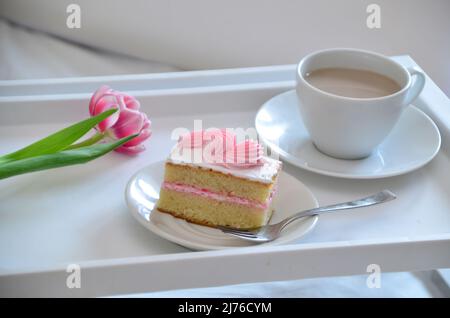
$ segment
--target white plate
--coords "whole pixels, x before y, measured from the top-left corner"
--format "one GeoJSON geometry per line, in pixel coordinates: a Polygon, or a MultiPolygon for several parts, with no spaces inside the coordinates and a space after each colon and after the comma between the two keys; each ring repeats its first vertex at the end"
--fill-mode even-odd
{"type": "Polygon", "coordinates": [[[433,159],[439,150],[441,142],[439,130],[433,121],[422,111],[411,105],[405,110],[397,124],[387,138],[369,158],[358,160],[343,160],[332,158],[318,151],[310,139],[301,119],[297,104],[297,97],[294,89],[276,96],[269,100],[261,107],[256,116],[255,125],[258,133],[263,142],[276,152],[286,161],[301,168],[321,174],[337,177],[359,179],[373,179],[400,175],[417,169],[423,166],[433,159]]]}
{"type": "MultiPolygon", "coordinates": [[[[160,186],[163,180],[164,162],[157,162],[146,167],[137,172],[128,183],[125,194],[128,207],[133,216],[143,225],[152,232],[170,241],[195,250],[216,250],[235,247],[255,246],[254,243],[238,239],[225,234],[217,229],[190,223],[182,219],[176,218],[169,214],[159,212],[155,207],[159,194],[160,186]]],[[[278,193],[274,203],[275,211],[270,223],[275,223],[299,211],[316,207],[318,206],[317,200],[305,185],[293,177],[281,171],[279,179],[278,193]]],[[[262,245],[269,245],[283,244],[295,241],[313,229],[319,217],[315,216],[294,222],[285,229],[277,240],[262,245]]]]}

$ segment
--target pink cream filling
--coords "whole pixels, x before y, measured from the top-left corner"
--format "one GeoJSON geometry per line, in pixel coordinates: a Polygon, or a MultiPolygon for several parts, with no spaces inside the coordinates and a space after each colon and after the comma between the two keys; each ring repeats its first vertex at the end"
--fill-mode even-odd
{"type": "Polygon", "coordinates": [[[168,182],[165,182],[162,184],[162,188],[178,192],[187,193],[193,195],[201,196],[210,199],[237,204],[243,205],[263,210],[266,210],[269,206],[272,200],[275,193],[275,186],[269,197],[265,203],[261,203],[253,200],[231,195],[227,195],[214,192],[210,191],[210,190],[184,184],[168,182]]]}

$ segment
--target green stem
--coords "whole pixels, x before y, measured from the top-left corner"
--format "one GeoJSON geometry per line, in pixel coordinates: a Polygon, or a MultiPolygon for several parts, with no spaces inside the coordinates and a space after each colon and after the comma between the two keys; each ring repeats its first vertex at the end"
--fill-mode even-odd
{"type": "Polygon", "coordinates": [[[68,150],[75,149],[92,145],[104,138],[105,134],[100,132],[97,132],[96,134],[89,138],[81,142],[74,144],[71,145],[64,149],[64,150],[68,150]]]}

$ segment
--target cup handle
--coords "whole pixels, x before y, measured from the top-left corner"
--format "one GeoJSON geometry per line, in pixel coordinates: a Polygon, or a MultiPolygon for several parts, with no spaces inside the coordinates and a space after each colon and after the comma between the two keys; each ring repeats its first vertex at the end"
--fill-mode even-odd
{"type": "Polygon", "coordinates": [[[425,84],[425,77],[424,73],[417,68],[415,67],[407,67],[407,69],[411,76],[412,80],[413,81],[408,90],[408,92],[405,101],[405,106],[407,106],[413,102],[419,95],[423,89],[425,84]]]}

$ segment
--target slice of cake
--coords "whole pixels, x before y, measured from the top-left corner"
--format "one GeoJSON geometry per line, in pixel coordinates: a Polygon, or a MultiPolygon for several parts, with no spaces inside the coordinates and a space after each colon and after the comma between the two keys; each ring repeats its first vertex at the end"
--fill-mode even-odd
{"type": "Polygon", "coordinates": [[[235,136],[220,129],[216,138],[210,138],[203,132],[196,132],[182,138],[174,148],[166,162],[164,180],[160,192],[160,196],[157,206],[158,210],[194,223],[210,226],[222,225],[237,228],[251,228],[266,225],[274,211],[272,207],[277,187],[277,179],[282,165],[280,161],[262,155],[262,147],[255,142],[249,140],[237,145],[235,136]]]}

